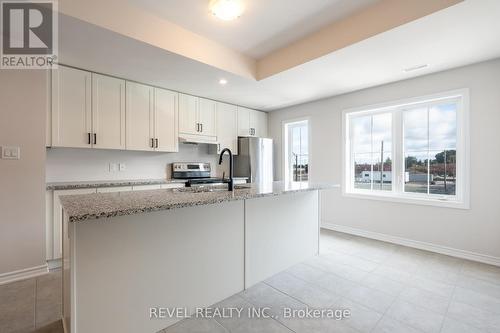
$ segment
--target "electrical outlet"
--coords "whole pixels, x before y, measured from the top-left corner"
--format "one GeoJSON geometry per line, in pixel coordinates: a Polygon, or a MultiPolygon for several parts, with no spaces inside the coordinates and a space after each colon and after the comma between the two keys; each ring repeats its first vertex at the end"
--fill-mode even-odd
{"type": "Polygon", "coordinates": [[[117,172],[118,170],[118,165],[115,163],[110,163],[109,166],[109,172],[117,172]]]}
{"type": "Polygon", "coordinates": [[[124,163],[119,163],[119,171],[125,171],[126,169],[126,164],[124,163]]]}
{"type": "Polygon", "coordinates": [[[19,160],[20,158],[20,147],[8,146],[2,146],[1,151],[1,158],[4,159],[19,160]]]}

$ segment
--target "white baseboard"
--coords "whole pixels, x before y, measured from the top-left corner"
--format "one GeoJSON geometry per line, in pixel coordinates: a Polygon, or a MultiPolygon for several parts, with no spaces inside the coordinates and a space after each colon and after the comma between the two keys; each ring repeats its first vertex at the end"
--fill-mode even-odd
{"type": "Polygon", "coordinates": [[[414,248],[442,254],[478,262],[484,263],[497,266],[500,266],[500,258],[483,254],[457,249],[425,242],[413,240],[385,234],[335,224],[322,221],[321,227],[327,229],[363,237],[387,242],[414,248]]]}
{"type": "Polygon", "coordinates": [[[0,274],[0,285],[9,283],[34,277],[45,274],[49,272],[48,265],[44,263],[44,265],[37,266],[24,269],[0,274]]]}

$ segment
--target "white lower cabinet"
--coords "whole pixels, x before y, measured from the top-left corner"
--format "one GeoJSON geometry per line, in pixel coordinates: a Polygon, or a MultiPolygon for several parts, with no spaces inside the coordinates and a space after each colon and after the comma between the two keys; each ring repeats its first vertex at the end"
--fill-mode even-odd
{"type": "Polygon", "coordinates": [[[91,194],[94,193],[106,193],[132,191],[149,190],[165,189],[180,188],[184,187],[184,182],[179,183],[155,184],[147,185],[125,186],[80,189],[64,190],[46,190],[46,260],[54,260],[62,258],[62,233],[63,213],[59,197],[65,195],[91,194]]]}
{"type": "Polygon", "coordinates": [[[50,244],[51,250],[47,245],[47,260],[58,259],[62,257],[62,231],[63,213],[59,197],[63,195],[68,195],[85,194],[96,193],[95,187],[90,189],[59,190],[49,191],[47,192],[48,205],[52,204],[52,216],[47,215],[48,221],[46,221],[46,231],[47,229],[46,238],[47,244],[50,244]]]}

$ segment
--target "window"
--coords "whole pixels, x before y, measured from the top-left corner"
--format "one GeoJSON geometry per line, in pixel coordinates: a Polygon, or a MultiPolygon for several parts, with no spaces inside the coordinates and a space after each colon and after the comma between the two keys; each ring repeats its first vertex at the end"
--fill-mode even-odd
{"type": "Polygon", "coordinates": [[[448,93],[392,103],[375,107],[344,111],[344,133],[345,153],[344,176],[344,194],[350,195],[382,199],[461,208],[468,208],[468,122],[467,118],[468,90],[461,90],[448,93]]]}
{"type": "Polygon", "coordinates": [[[285,182],[299,182],[308,181],[309,177],[309,156],[308,145],[309,137],[308,120],[302,120],[298,121],[285,122],[283,126],[284,134],[284,172],[285,182]]]}

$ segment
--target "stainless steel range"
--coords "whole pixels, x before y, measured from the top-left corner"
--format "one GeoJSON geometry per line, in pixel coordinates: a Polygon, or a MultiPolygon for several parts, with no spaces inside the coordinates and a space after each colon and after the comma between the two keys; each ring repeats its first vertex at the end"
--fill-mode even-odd
{"type": "Polygon", "coordinates": [[[220,185],[225,183],[227,181],[222,178],[211,177],[211,167],[209,163],[197,162],[176,162],[172,164],[172,178],[186,180],[186,187],[196,186],[211,185],[220,185]]]}

